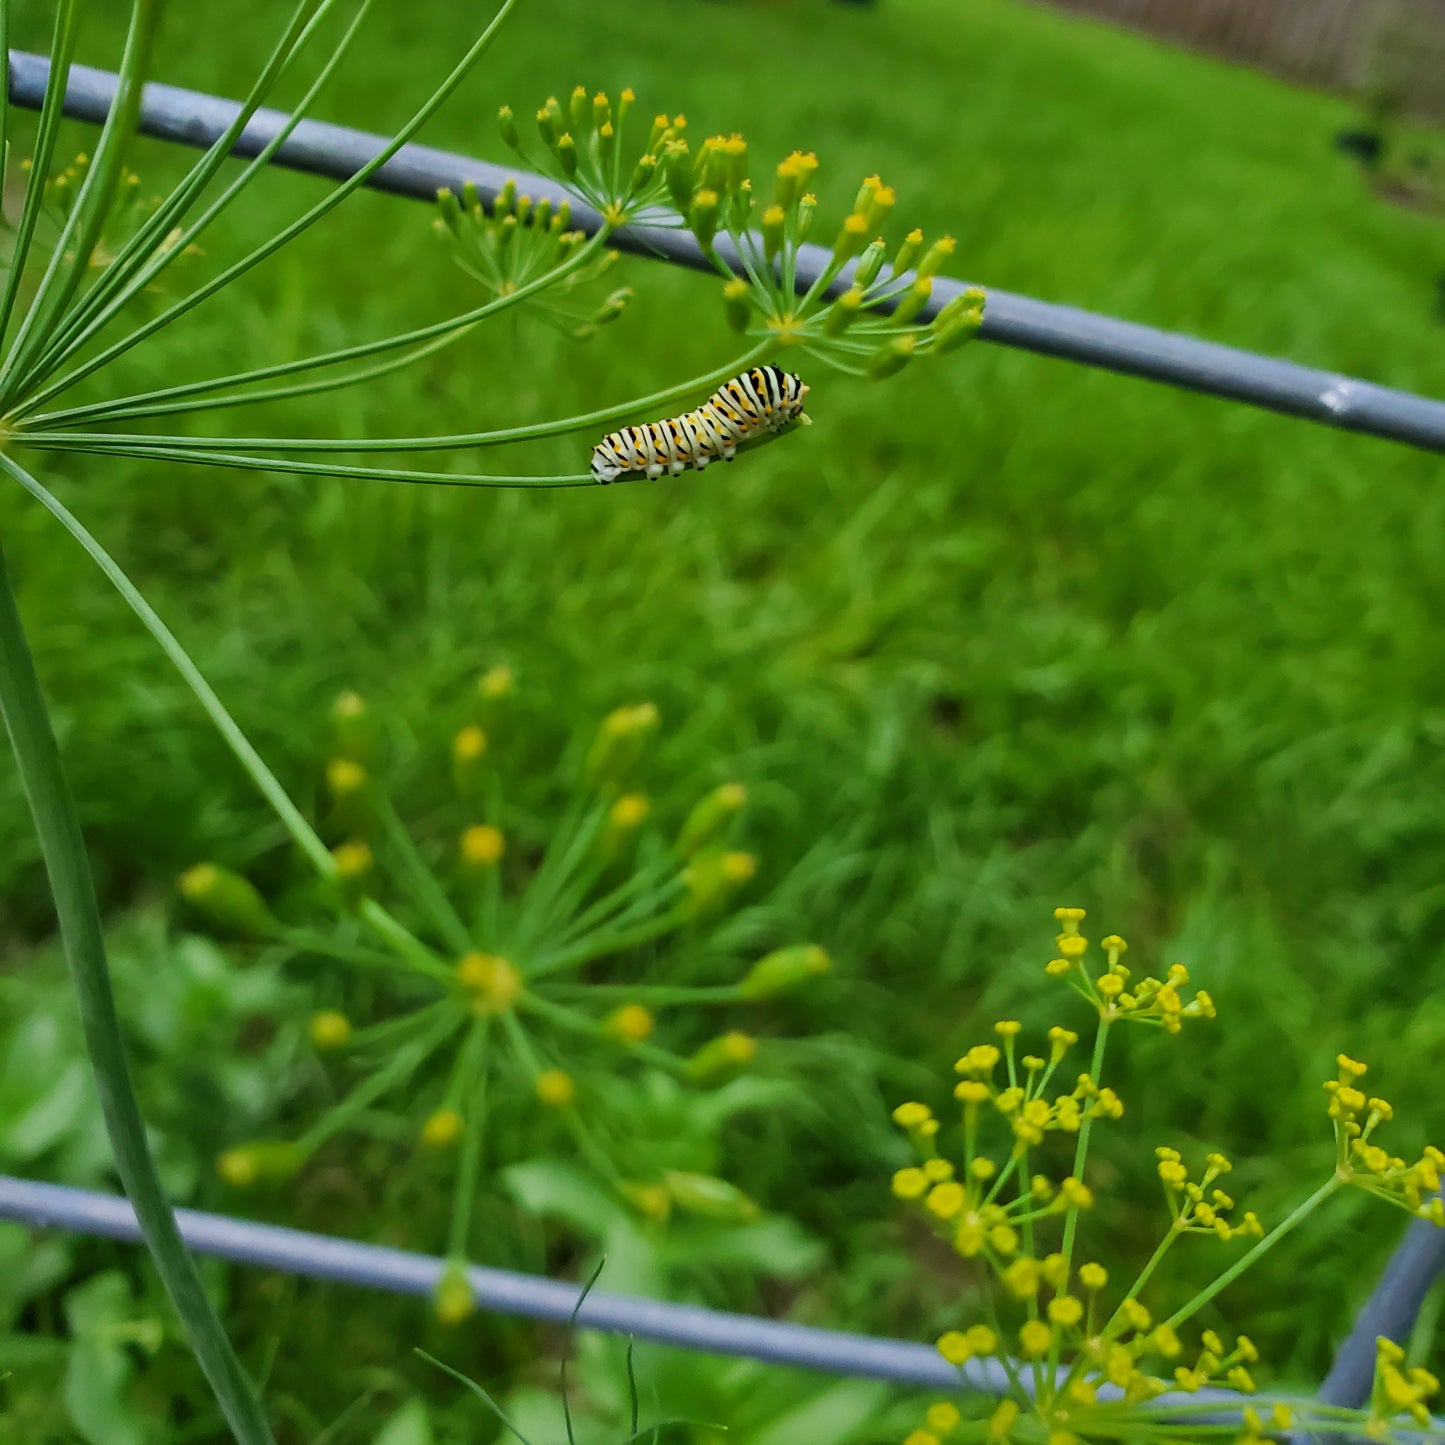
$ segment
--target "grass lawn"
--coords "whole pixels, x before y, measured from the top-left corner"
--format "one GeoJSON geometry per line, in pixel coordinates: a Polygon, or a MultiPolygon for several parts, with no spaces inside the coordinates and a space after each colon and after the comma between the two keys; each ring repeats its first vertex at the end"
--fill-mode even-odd
{"type": "MultiPolygon", "coordinates": [[[[837,970],[782,1027],[850,1036],[877,1060],[837,1092],[867,1123],[760,1128],[741,1180],[765,1204],[794,1213],[827,1244],[826,1260],[782,1298],[712,1279],[708,1298],[854,1328],[931,1338],[967,1279],[935,1271],[886,1192],[891,1143],[883,1107],[919,1092],[944,1100],[953,1058],[1001,1017],[1079,1023],[1044,975],[1055,903],[1079,903],[1148,967],[1183,959],[1221,1014],[1191,1042],[1133,1038],[1117,1065],[1129,1112],[1099,1156],[1102,1225],[1125,1257],[1149,1248],[1155,1144],[1199,1139],[1236,1156],[1233,1192],[1274,1220],[1330,1166],[1320,1087],[1340,1050],[1375,1062],[1370,1081],[1397,1104],[1399,1152],[1445,1133],[1432,1067],[1445,1040],[1444,490],[1438,460],[1419,451],[983,344],[880,385],[810,374],[813,428],[730,469],[657,485],[535,494],[424,490],[59,457],[42,472],[145,589],[285,783],[313,796],[331,698],[355,686],[384,718],[398,795],[434,790],[438,725],[487,665],[511,663],[534,789],[558,745],[618,703],[654,698],[664,718],[656,792],[681,798],[738,775],[754,795],[747,833],[794,932],[825,944],[837,970]]],[[[818,152],[820,212],[833,225],[873,170],[899,189],[898,220],[956,235],[958,275],[1433,395],[1445,394],[1445,333],[1430,309],[1445,246],[1440,219],[1384,204],[1331,144],[1351,105],[1017,0],[732,3],[632,0],[582,7],[530,0],[425,140],[500,160],[496,105],[526,114],[550,92],[634,85],[642,108],[686,112],[691,134],[744,130],[757,174],[794,147],[818,152]]],[[[45,516],[12,497],[3,528],[105,897],[125,939],[199,857],[264,875],[283,855],[279,829],[132,616],[45,516]]],[[[639,295],[620,321],[585,344],[512,319],[373,389],[216,419],[242,433],[419,435],[562,416],[701,374],[731,354],[716,282],[629,260],[617,272],[639,295]]],[[[476,304],[415,204],[366,194],[220,300],[134,355],[128,390],[379,335],[476,304]]],[[[404,1386],[454,1401],[453,1385],[408,1358],[421,1342],[502,1391],[549,1382],[530,1358],[558,1340],[530,1328],[475,1325],[441,1345],[417,1306],[238,1274],[227,1315],[253,1366],[269,1359],[281,1428],[298,1441],[371,1387],[379,1393],[335,1439],[368,1441],[404,1386]]],[[[1294,1382],[1317,1378],[1404,1217],[1343,1202],[1232,1291],[1230,1314],[1294,1382]]],[[[381,6],[320,114],[383,132],[397,127],[470,37],[464,7],[381,6]]],[[[288,7],[260,0],[216,42],[214,16],[175,8],[157,74],[175,83],[240,95],[288,7]]],[[[56,968],[35,849],[14,771],[0,766],[0,906],[17,978],[56,968]]],[[[366,1167],[387,1168],[381,1147],[337,1162],[335,1186],[256,1206],[313,1228],[391,1238],[414,1197],[370,1198],[366,1167]]],[[[279,174],[212,240],[197,269],[225,260],[321,193],[317,181],[279,174]]],[[[24,1319],[40,1335],[60,1324],[60,1286],[104,1266],[144,1275],[133,1253],[85,1245],[24,1319]]],[[[45,1412],[59,1354],[0,1399],[18,1431],[45,1412]]],[[[586,441],[496,453],[523,471],[579,471],[586,441]]],[[[178,1346],[149,1368],[145,1399],[196,1389],[178,1346]]],[[[498,1243],[496,1259],[571,1269],[540,1240],[498,1243]]],[[[98,16],[80,58],[113,65],[119,29],[98,16]]],[[[455,1407],[438,1439],[481,1438],[483,1413],[455,1407]]],[[[180,158],[148,143],[137,163],[158,184],[180,158]]],[[[204,1175],[191,1183],[200,1203],[245,1206],[204,1175]]],[[[1201,1241],[1180,1276],[1208,1279],[1218,1260],[1201,1241]]],[[[47,1155],[26,1168],[59,1179],[65,1168],[47,1155]]],[[[28,14],[18,43],[45,44],[28,14]]]]}

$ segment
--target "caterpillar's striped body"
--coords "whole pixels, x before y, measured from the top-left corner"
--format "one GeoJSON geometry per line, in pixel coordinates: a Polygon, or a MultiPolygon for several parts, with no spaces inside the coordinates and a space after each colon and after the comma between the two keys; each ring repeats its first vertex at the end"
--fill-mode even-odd
{"type": "Polygon", "coordinates": [[[770,364],[755,367],[722,385],[697,410],[664,421],[622,429],[607,436],[593,449],[590,471],[599,483],[609,483],[628,473],[641,473],[653,479],[667,472],[677,475],[690,467],[700,470],[716,459],[732,461],[738,444],[763,432],[777,432],[793,421],[807,423],[810,419],[803,413],[804,397],[810,388],[799,377],[770,364]]]}

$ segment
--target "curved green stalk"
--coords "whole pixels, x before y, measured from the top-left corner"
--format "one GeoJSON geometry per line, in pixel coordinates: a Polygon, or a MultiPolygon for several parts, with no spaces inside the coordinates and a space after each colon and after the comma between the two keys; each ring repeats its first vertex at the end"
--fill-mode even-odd
{"type": "MultiPolygon", "coordinates": [[[[197,405],[187,400],[227,387],[245,385],[354,360],[437,338],[450,338],[536,293],[592,258],[611,232],[601,231],[559,266],[506,296],[496,298],[459,315],[373,341],[357,343],[328,352],[212,378],[189,382],[117,399],[57,410],[31,419],[30,428],[41,431],[60,422],[119,420],[195,411],[197,405]]],[[[308,384],[293,388],[278,388],[206,400],[202,405],[209,407],[237,405],[244,402],[307,394],[308,384]]],[[[15,414],[23,415],[59,388],[24,401],[15,414]]],[[[362,371],[349,379],[364,380],[370,373],[362,371]]],[[[429,353],[422,349],[412,359],[429,353]]]]}
{"type": "MultiPolygon", "coordinates": [[[[774,349],[775,343],[766,341],[727,364],[650,394],[576,416],[493,431],[432,436],[355,439],[299,438],[216,438],[148,435],[143,433],[69,432],[27,428],[17,434],[17,442],[37,447],[124,450],[132,454],[145,446],[162,446],[199,453],[206,460],[211,447],[221,451],[248,449],[294,453],[316,452],[368,453],[372,452],[461,450],[513,443],[601,427],[608,422],[646,408],[661,407],[714,386],[754,364],[774,349]]],[[[480,318],[473,316],[453,319],[449,327],[480,318]]],[[[274,461],[247,462],[265,468],[278,466],[274,461]]]]}
{"type": "Polygon", "coordinates": [[[134,1208],[140,1229],[193,1350],[236,1440],[243,1445],[272,1445],[272,1438],[258,1400],[204,1292],[159,1181],[146,1142],[145,1127],[133,1093],[111,987],[99,912],[81,831],[3,557],[0,552],[0,704],[39,839],[77,999],[86,1044],[120,1180],[134,1208]]]}
{"type": "MultiPolygon", "coordinates": [[[[191,689],[235,756],[277,815],[299,848],[323,878],[332,879],[335,869],[331,854],[244,734],[178,640],[110,555],[58,498],[10,457],[0,452],[0,466],[55,517],[88,554],[143,623],[191,689]]],[[[434,954],[376,901],[364,898],[358,910],[360,917],[420,971],[439,979],[450,979],[451,973],[434,954]]]]}

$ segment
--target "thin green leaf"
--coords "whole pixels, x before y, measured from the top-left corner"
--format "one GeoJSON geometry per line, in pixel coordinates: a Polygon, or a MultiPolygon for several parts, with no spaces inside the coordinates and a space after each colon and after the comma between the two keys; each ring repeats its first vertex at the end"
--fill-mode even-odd
{"type": "Polygon", "coordinates": [[[45,861],[85,1037],[118,1170],[147,1245],[195,1355],[240,1445],[274,1445],[261,1407],[204,1292],[160,1184],[130,1082],[123,1041],[111,988],[98,905],[79,823],[3,557],[0,552],[0,704],[45,861]]]}
{"type": "MultiPolygon", "coordinates": [[[[97,281],[67,317],[39,363],[45,375],[55,368],[67,345],[136,274],[189,209],[230,156],[236,142],[255,112],[287,71],[336,0],[299,0],[287,27],[240,106],[236,118],[114,256],[97,281]]],[[[184,249],[183,240],[167,251],[162,266],[184,249]]],[[[142,286],[162,268],[157,268],[138,284],[142,286]]],[[[128,298],[138,287],[130,287],[125,293],[128,298]]]]}
{"type": "Polygon", "coordinates": [[[131,20],[121,61],[116,93],[75,204],[67,219],[32,303],[0,368],[0,409],[24,388],[36,359],[52,338],[54,330],[88,274],[92,254],[100,239],[134,134],[144,81],[157,32],[162,0],[133,0],[131,20]]]}
{"type": "Polygon", "coordinates": [[[153,319],[53,383],[35,399],[39,403],[102,368],[124,352],[165,327],[275,253],[340,204],[346,197],[361,186],[417,132],[463,81],[490,44],[518,0],[504,0],[497,13],[450,74],[377,155],[324,198],[266,242],[153,319]]]}
{"type": "Polygon", "coordinates": [[[36,142],[3,297],[0,301],[0,348],[4,344],[38,221],[42,212],[45,184],[51,167],[62,114],[64,92],[77,37],[78,9],[76,0],[61,0],[50,55],[50,66],[39,118],[36,142]]]}

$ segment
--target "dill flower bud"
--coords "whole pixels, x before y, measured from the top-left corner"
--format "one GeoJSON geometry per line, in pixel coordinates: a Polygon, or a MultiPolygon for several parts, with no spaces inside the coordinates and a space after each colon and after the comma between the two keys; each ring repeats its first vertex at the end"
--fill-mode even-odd
{"type": "Polygon", "coordinates": [[[487,748],[487,738],[483,729],[475,725],[469,725],[460,730],[454,738],[452,747],[453,781],[458,793],[464,797],[473,796],[480,771],[480,764],[487,748]]]}
{"type": "Polygon", "coordinates": [[[951,256],[956,244],[951,236],[943,236],[933,243],[918,264],[917,274],[920,279],[930,278],[938,272],[951,256]]]}
{"type": "Polygon", "coordinates": [[[705,250],[710,249],[717,231],[718,221],[719,198],[717,192],[711,189],[699,189],[693,197],[689,220],[689,225],[700,245],[705,250]]]}
{"type": "Polygon", "coordinates": [[[353,759],[342,757],[332,759],[327,765],[325,773],[326,787],[331,799],[333,819],[336,826],[344,831],[361,831],[369,818],[370,777],[365,769],[353,759]]]}
{"type": "Polygon", "coordinates": [[[642,1043],[651,1033],[654,1026],[654,1016],[650,1010],[640,1004],[626,1004],[613,1011],[603,1023],[604,1032],[620,1042],[627,1044],[642,1043]]]}
{"type": "Polygon", "coordinates": [[[880,237],[869,244],[854,269],[852,279],[853,287],[867,289],[879,275],[886,256],[886,246],[880,237]]]}
{"type": "Polygon", "coordinates": [[[924,237],[920,229],[916,228],[909,232],[895,254],[891,269],[894,277],[912,268],[921,250],[924,237]]]}
{"type": "Polygon", "coordinates": [[[896,324],[908,324],[921,311],[931,296],[932,290],[932,280],[926,277],[920,277],[915,280],[895,307],[892,319],[896,324]]]}
{"type": "Polygon", "coordinates": [[[310,1019],[308,1029],[313,1045],[320,1051],[331,1051],[344,1048],[351,1038],[352,1026],[345,1014],[333,1010],[316,1012],[310,1019]]]}
{"type": "Polygon", "coordinates": [[[502,105],[498,112],[499,129],[504,142],[510,149],[520,152],[521,144],[512,108],[507,105],[502,105]]]}
{"type": "Polygon", "coordinates": [[[679,1171],[667,1171],[664,1176],[664,1184],[672,1203],[687,1213],[701,1217],[737,1223],[753,1220],[759,1213],[758,1206],[742,1191],[726,1181],[711,1175],[679,1171]]]}
{"type": "Polygon", "coordinates": [[[863,290],[855,285],[840,295],[829,308],[824,320],[824,331],[827,336],[836,337],[842,334],[860,312],[865,298],[863,290]]]}
{"type": "Polygon", "coordinates": [[[658,162],[657,157],[650,153],[645,153],[639,158],[632,175],[629,188],[634,195],[646,191],[654,179],[658,162]]]}
{"type": "Polygon", "coordinates": [[[757,867],[755,857],[747,852],[714,850],[697,855],[683,871],[682,878],[689,894],[689,905],[693,916],[710,912],[724,906],[731,896],[754,876],[757,867]]]}
{"type": "Polygon", "coordinates": [[[505,835],[494,826],[482,824],[467,828],[460,837],[460,858],[464,866],[471,870],[482,871],[495,866],[505,854],[505,835]]]}
{"type": "Polygon", "coordinates": [[[730,782],[713,789],[694,805],[680,831],[675,846],[678,856],[689,858],[717,838],[746,802],[747,790],[742,784],[730,782]]]}
{"type": "Polygon", "coordinates": [[[438,1321],[445,1326],[454,1326],[459,1324],[475,1311],[476,1303],[472,1289],[467,1277],[465,1264],[459,1260],[450,1260],[446,1265],[437,1283],[433,1297],[433,1306],[438,1321]]]}
{"type": "Polygon", "coordinates": [[[453,1108],[442,1108],[429,1115],[422,1125],[419,1136],[421,1144],[429,1150],[440,1151],[451,1147],[456,1144],[462,1135],[464,1122],[460,1114],[453,1108]]]}
{"type": "Polygon", "coordinates": [[[776,258],[784,243],[786,214],[782,206],[772,205],[765,210],[762,217],[762,230],[765,260],[770,263],[776,258]]]}
{"type": "Polygon", "coordinates": [[[575,1101],[576,1089],[575,1082],[570,1074],[560,1069],[547,1069],[538,1075],[534,1085],[536,1096],[544,1106],[554,1109],[562,1109],[570,1106],[575,1101]]]}
{"type": "Polygon", "coordinates": [[[275,921],[261,895],[250,882],[231,871],[211,863],[193,865],[180,876],[178,883],[181,896],[200,918],[223,933],[243,938],[264,938],[275,928],[275,921]]]}
{"type": "Polygon", "coordinates": [[[555,148],[555,153],[564,176],[569,180],[575,177],[578,165],[576,146],[570,133],[565,132],[558,138],[555,148]]]}
{"type": "Polygon", "coordinates": [[[646,1218],[661,1222],[666,1220],[670,1212],[672,1200],[667,1187],[662,1184],[633,1181],[622,1181],[618,1187],[624,1198],[646,1218]]]}
{"type": "Polygon", "coordinates": [[[846,218],[833,248],[833,262],[839,263],[859,254],[866,244],[865,239],[869,228],[865,217],[855,212],[846,218]]]}
{"type": "Polygon", "coordinates": [[[866,366],[867,377],[871,380],[885,379],[900,372],[912,357],[916,346],[916,339],[912,333],[905,333],[889,339],[869,360],[866,366]]]}
{"type": "Polygon", "coordinates": [[[735,277],[724,285],[723,292],[726,322],[733,331],[740,333],[745,331],[751,318],[751,288],[747,281],[739,277],[735,277]]]}
{"type": "Polygon", "coordinates": [[[693,169],[688,146],[685,140],[669,140],[663,149],[662,158],[665,180],[674,206],[681,215],[688,216],[693,194],[693,169]]]}
{"type": "Polygon", "coordinates": [[[616,289],[609,293],[592,317],[592,325],[604,325],[618,318],[635,295],[632,288],[624,286],[616,289]]]}
{"type": "Polygon", "coordinates": [[[773,951],[755,963],[737,987],[742,998],[753,1001],[772,997],[795,988],[829,971],[832,963],[826,951],[816,945],[795,945],[773,951]]]}
{"type": "Polygon", "coordinates": [[[463,956],[456,966],[456,978],[466,995],[474,1012],[483,1016],[507,1012],[524,994],[525,985],[521,974],[514,964],[500,955],[472,952],[463,956]]]}
{"type": "Polygon", "coordinates": [[[687,1060],[686,1069],[689,1077],[698,1082],[718,1082],[737,1073],[755,1058],[758,1045],[752,1036],[737,1030],[732,1030],[705,1043],[687,1060]]]}
{"type": "Polygon", "coordinates": [[[287,1141],[255,1140],[225,1151],[216,1158],[216,1169],[221,1178],[236,1188],[248,1188],[259,1183],[279,1183],[291,1177],[301,1166],[303,1159],[294,1145],[287,1141]]]}
{"type": "Polygon", "coordinates": [[[600,782],[617,780],[633,766],[640,756],[647,738],[658,726],[659,716],[656,706],[650,702],[617,708],[604,719],[590,748],[585,769],[588,781],[594,785],[600,782]]]}
{"type": "MultiPolygon", "coordinates": [[[[578,85],[573,90],[569,98],[568,114],[572,131],[579,136],[585,136],[593,122],[594,115],[592,106],[585,87],[578,85]]],[[[605,102],[606,97],[598,97],[605,102]]]]}
{"type": "Polygon", "coordinates": [[[331,711],[332,750],[334,755],[362,763],[370,759],[374,751],[375,735],[371,717],[364,699],[357,692],[348,690],[340,694],[333,703],[331,711]]]}
{"type": "Polygon", "coordinates": [[[355,907],[365,894],[366,885],[374,866],[374,859],[370,847],[362,841],[351,841],[342,844],[332,850],[335,882],[343,904],[348,907],[355,907]]]}

